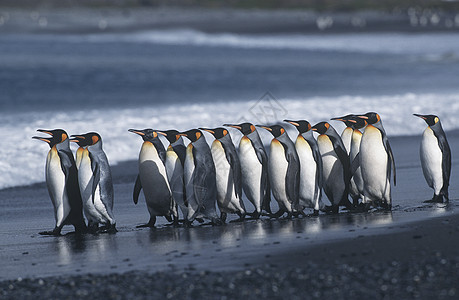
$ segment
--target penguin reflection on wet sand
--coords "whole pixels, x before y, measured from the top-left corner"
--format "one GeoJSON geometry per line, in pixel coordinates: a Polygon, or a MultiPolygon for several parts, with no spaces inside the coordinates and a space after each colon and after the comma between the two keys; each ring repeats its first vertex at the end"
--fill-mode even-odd
{"type": "Polygon", "coordinates": [[[139,156],[139,173],[136,180],[133,195],[133,201],[137,205],[139,195],[142,188],[143,188],[145,199],[150,216],[149,223],[137,226],[138,228],[143,227],[154,227],[157,216],[164,216],[170,222],[178,223],[178,217],[176,208],[172,197],[165,166],[166,156],[166,152],[162,143],[159,139],[157,132],[151,129],[138,130],[134,129],[129,129],[130,132],[140,135],[144,141],[141,148],[139,156]]]}
{"type": "Polygon", "coordinates": [[[432,199],[424,202],[443,202],[443,196],[448,202],[449,200],[448,190],[451,170],[451,151],[440,121],[439,117],[435,115],[427,115],[413,114],[416,116],[424,120],[428,126],[424,131],[420,147],[420,156],[423,173],[428,185],[435,191],[432,199]]]}
{"type": "Polygon", "coordinates": [[[164,135],[170,144],[167,148],[165,164],[167,176],[175,204],[179,206],[185,220],[187,218],[188,210],[184,182],[184,165],[186,153],[186,148],[182,137],[177,130],[168,130],[166,131],[157,131],[158,134],[164,135]]]}
{"type": "Polygon", "coordinates": [[[279,125],[266,126],[260,125],[256,125],[267,130],[274,136],[270,145],[269,168],[269,175],[271,188],[274,196],[279,206],[279,211],[272,216],[276,217],[280,217],[286,212],[288,213],[288,217],[291,217],[294,213],[303,212],[299,205],[300,171],[300,163],[298,155],[296,151],[295,146],[288,136],[284,128],[279,125]]]}
{"type": "Polygon", "coordinates": [[[76,142],[80,146],[77,152],[77,157],[79,164],[77,164],[79,185],[83,203],[83,210],[88,221],[89,232],[98,232],[99,223],[104,225],[100,232],[107,232],[112,233],[116,232],[116,222],[113,213],[114,195],[113,184],[110,166],[106,155],[102,147],[102,140],[99,134],[91,131],[90,133],[78,135],[72,135],[71,142],[76,142]]]}
{"type": "Polygon", "coordinates": [[[352,206],[348,199],[350,179],[351,175],[349,158],[341,138],[333,127],[328,122],[321,122],[312,127],[312,130],[318,132],[319,134],[317,141],[323,164],[323,189],[328,198],[331,203],[331,211],[338,214],[339,206],[345,206],[350,210],[352,206]]]}
{"type": "Polygon", "coordinates": [[[359,157],[362,176],[364,183],[364,196],[367,207],[372,203],[381,206],[386,209],[390,210],[392,206],[391,189],[391,173],[393,172],[394,187],[396,184],[396,174],[394,157],[380,117],[376,112],[370,112],[357,117],[366,120],[367,125],[364,131],[360,145],[359,157]]]}
{"type": "Polygon", "coordinates": [[[40,137],[34,136],[33,138],[49,143],[50,149],[47,156],[45,172],[47,188],[53,205],[56,224],[54,229],[51,231],[40,232],[41,235],[60,235],[62,229],[64,225],[73,225],[75,228],[75,233],[85,233],[87,229],[83,216],[82,205],[82,201],[79,188],[77,171],[75,161],[69,146],[69,139],[67,134],[63,129],[47,130],[38,129],[37,131],[51,135],[51,137],[40,137]]]}
{"type": "Polygon", "coordinates": [[[360,150],[360,145],[362,134],[360,129],[366,126],[366,121],[351,114],[346,116],[333,118],[330,120],[335,120],[344,122],[347,127],[342,131],[341,137],[349,155],[351,171],[351,176],[349,192],[351,197],[353,200],[353,205],[356,206],[359,204],[359,199],[362,199],[362,202],[364,202],[363,190],[363,181],[361,173],[360,165],[359,161],[355,159],[358,154],[360,150]]]}
{"type": "Polygon", "coordinates": [[[224,128],[216,128],[212,129],[204,128],[198,128],[212,134],[215,138],[211,147],[211,151],[216,171],[217,203],[221,213],[221,218],[222,222],[225,222],[228,213],[236,213],[239,217],[239,219],[234,221],[243,221],[246,213],[244,204],[242,198],[242,181],[240,161],[228,130],[224,128]]]}
{"type": "Polygon", "coordinates": [[[186,224],[189,227],[193,221],[202,217],[209,219],[215,225],[221,225],[222,221],[218,218],[216,210],[217,189],[216,184],[216,172],[210,148],[205,138],[200,130],[196,129],[192,129],[185,132],[179,133],[183,136],[187,137],[191,142],[187,147],[184,169],[184,176],[186,191],[188,206],[188,214],[186,224]]]}
{"type": "Polygon", "coordinates": [[[271,193],[268,172],[268,157],[259,135],[254,125],[250,123],[242,123],[240,124],[226,124],[222,125],[238,129],[243,135],[239,144],[238,153],[241,166],[242,184],[244,192],[249,201],[254,205],[255,209],[253,213],[249,214],[255,219],[259,218],[263,209],[269,214],[271,214],[270,202],[271,200],[271,193]]]}
{"type": "Polygon", "coordinates": [[[300,179],[299,202],[302,206],[314,209],[315,216],[319,213],[319,209],[323,209],[325,205],[322,201],[322,195],[323,173],[322,160],[317,143],[317,142],[313,136],[310,123],[304,120],[295,121],[287,120],[283,120],[295,126],[299,133],[295,143],[295,147],[300,160],[300,179]]]}

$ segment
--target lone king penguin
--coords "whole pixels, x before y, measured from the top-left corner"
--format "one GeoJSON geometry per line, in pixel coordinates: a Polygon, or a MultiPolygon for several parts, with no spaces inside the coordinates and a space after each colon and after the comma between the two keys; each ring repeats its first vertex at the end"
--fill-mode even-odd
{"type": "Polygon", "coordinates": [[[428,125],[423,134],[420,149],[420,156],[423,173],[428,185],[435,191],[432,199],[424,202],[443,202],[444,197],[448,202],[449,200],[448,190],[451,170],[451,151],[440,121],[439,117],[435,115],[427,115],[413,114],[416,116],[423,119],[428,125]]]}

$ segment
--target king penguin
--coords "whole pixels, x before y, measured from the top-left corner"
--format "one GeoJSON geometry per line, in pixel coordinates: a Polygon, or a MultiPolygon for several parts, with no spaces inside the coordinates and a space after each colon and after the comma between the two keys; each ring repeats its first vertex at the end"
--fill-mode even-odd
{"type": "Polygon", "coordinates": [[[217,201],[218,206],[221,213],[221,218],[222,222],[225,222],[228,213],[236,213],[239,217],[239,219],[234,221],[243,221],[246,214],[245,207],[242,198],[242,181],[240,161],[228,130],[224,128],[216,128],[212,129],[206,128],[198,128],[212,134],[215,138],[211,147],[211,151],[216,171],[217,201]]]}
{"type": "Polygon", "coordinates": [[[310,128],[314,131],[318,132],[319,134],[317,141],[323,164],[323,189],[329,200],[332,205],[331,209],[333,213],[338,213],[339,209],[339,206],[346,206],[347,208],[351,208],[351,204],[348,199],[350,178],[350,165],[349,158],[341,138],[333,127],[327,122],[321,122],[310,128]]]}
{"type": "Polygon", "coordinates": [[[393,172],[394,185],[396,185],[396,174],[394,157],[379,114],[373,112],[369,112],[364,115],[357,116],[367,121],[367,125],[361,138],[359,157],[361,171],[364,184],[364,195],[367,206],[371,204],[378,204],[384,208],[390,210],[392,206],[391,189],[391,173],[393,172]]]}
{"type": "Polygon", "coordinates": [[[102,140],[99,134],[94,132],[80,135],[72,135],[71,141],[77,142],[82,147],[86,147],[81,154],[80,163],[78,167],[78,175],[80,191],[82,196],[84,212],[88,220],[89,230],[93,232],[97,232],[99,223],[104,225],[101,232],[107,232],[112,233],[116,232],[116,221],[113,214],[114,192],[111,171],[108,159],[102,147],[102,140]]]}
{"type": "Polygon", "coordinates": [[[217,196],[216,177],[216,172],[210,148],[205,138],[200,130],[196,129],[192,129],[185,132],[179,133],[183,136],[187,137],[191,142],[187,147],[184,169],[184,177],[188,206],[187,226],[190,226],[193,221],[198,218],[204,217],[208,219],[215,225],[221,225],[222,223],[216,212],[216,200],[217,196]]]}
{"type": "Polygon", "coordinates": [[[51,137],[32,137],[48,143],[50,147],[47,157],[45,170],[47,187],[54,208],[55,222],[56,220],[55,228],[51,231],[40,232],[41,235],[60,235],[63,226],[69,224],[74,225],[76,233],[84,233],[87,229],[83,216],[82,203],[78,182],[78,177],[77,170],[73,155],[70,149],[68,135],[63,129],[47,130],[38,129],[38,131],[51,135],[51,137]]]}
{"type": "Polygon", "coordinates": [[[288,217],[292,217],[293,213],[302,212],[302,209],[299,204],[300,170],[300,163],[298,155],[296,151],[295,146],[288,136],[284,128],[279,125],[266,126],[260,125],[256,125],[267,130],[274,136],[270,145],[269,168],[269,172],[270,184],[274,197],[278,203],[279,207],[279,211],[272,216],[279,217],[286,212],[288,213],[288,217]]]}
{"type": "Polygon", "coordinates": [[[166,152],[162,143],[159,139],[157,132],[151,129],[138,130],[134,129],[129,129],[129,131],[142,136],[143,142],[139,156],[139,173],[136,180],[133,195],[134,204],[137,204],[139,195],[142,188],[143,188],[145,199],[150,216],[150,220],[147,224],[136,226],[139,227],[154,227],[157,216],[164,216],[170,222],[174,221],[175,225],[178,221],[178,217],[176,208],[172,196],[165,168],[166,152]]]}
{"type": "Polygon", "coordinates": [[[165,163],[166,171],[171,189],[174,202],[180,207],[185,221],[187,218],[188,210],[184,182],[184,165],[186,154],[186,148],[182,137],[177,130],[168,130],[166,131],[157,131],[158,134],[165,136],[169,143],[166,153],[166,159],[165,163]]]}
{"type": "Polygon", "coordinates": [[[318,215],[319,209],[323,209],[325,205],[322,201],[322,191],[323,171],[322,160],[317,143],[312,134],[310,122],[303,120],[295,121],[287,120],[283,120],[295,126],[299,133],[295,143],[295,147],[300,161],[300,178],[299,201],[302,206],[314,209],[314,215],[318,215]]]}
{"type": "Polygon", "coordinates": [[[352,116],[353,115],[345,115],[347,116],[333,118],[330,120],[334,120],[341,121],[346,125],[346,127],[341,134],[341,139],[344,145],[348,155],[350,154],[352,137],[353,131],[352,126],[354,123],[350,120],[352,116]]]}
{"type": "Polygon", "coordinates": [[[263,209],[269,214],[271,214],[270,202],[271,200],[271,193],[268,172],[268,157],[259,135],[254,125],[250,123],[242,123],[237,125],[231,124],[224,124],[223,126],[231,127],[239,130],[243,135],[240,141],[238,151],[241,166],[242,184],[244,192],[249,201],[254,205],[255,209],[251,216],[256,219],[260,217],[263,209]]]}
{"type": "Polygon", "coordinates": [[[341,117],[332,118],[332,120],[342,121],[346,126],[341,135],[341,137],[348,153],[350,161],[351,175],[349,193],[353,201],[353,205],[356,206],[359,204],[359,199],[364,199],[363,194],[363,182],[360,168],[358,160],[352,164],[355,158],[359,152],[360,148],[360,143],[362,135],[360,129],[366,126],[366,121],[351,114],[345,116],[341,117]]]}
{"type": "Polygon", "coordinates": [[[416,116],[424,119],[428,126],[423,133],[420,149],[420,156],[423,173],[428,185],[435,191],[432,199],[425,202],[443,202],[443,196],[448,202],[449,200],[448,190],[451,170],[451,151],[440,121],[439,117],[435,115],[427,115],[413,114],[416,116]]]}

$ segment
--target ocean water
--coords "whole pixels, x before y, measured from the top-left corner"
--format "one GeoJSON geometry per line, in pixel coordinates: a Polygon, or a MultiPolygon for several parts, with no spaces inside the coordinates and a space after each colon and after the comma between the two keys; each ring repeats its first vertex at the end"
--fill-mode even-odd
{"type": "MultiPolygon", "coordinates": [[[[0,35],[0,189],[44,181],[44,167],[48,146],[30,138],[37,134],[36,129],[62,128],[73,134],[96,131],[101,134],[108,157],[113,164],[136,158],[142,141],[139,137],[128,132],[128,128],[185,129],[202,126],[213,127],[230,122],[274,123],[286,118],[308,120],[313,123],[350,113],[379,112],[389,136],[421,134],[426,126],[422,120],[413,117],[411,113],[432,113],[440,115],[445,130],[459,129],[459,34],[451,33],[407,34],[384,33],[370,34],[308,35],[294,34],[262,35],[209,34],[184,29],[127,33],[93,34],[46,34],[0,35]]],[[[239,141],[240,133],[231,130],[235,144],[239,141]]],[[[267,133],[262,133],[263,140],[267,143],[271,140],[267,133]]],[[[342,124],[333,123],[340,131],[342,124]]],[[[296,132],[290,131],[292,138],[296,132]]]]}

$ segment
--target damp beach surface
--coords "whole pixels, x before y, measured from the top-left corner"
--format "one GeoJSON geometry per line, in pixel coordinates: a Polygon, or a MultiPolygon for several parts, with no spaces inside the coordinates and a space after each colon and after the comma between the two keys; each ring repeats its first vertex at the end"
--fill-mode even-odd
{"type": "MultiPolygon", "coordinates": [[[[0,190],[1,199],[9,199],[1,206],[2,224],[0,234],[0,295],[9,298],[41,296],[83,298],[88,295],[106,295],[110,298],[151,297],[192,299],[198,296],[205,299],[247,297],[252,299],[260,297],[280,298],[326,297],[353,298],[416,297],[457,297],[457,281],[459,277],[459,254],[457,250],[459,231],[458,184],[454,176],[459,164],[453,159],[450,204],[423,204],[432,195],[424,180],[418,157],[420,135],[390,138],[397,165],[397,186],[393,190],[393,210],[362,213],[351,213],[343,211],[338,215],[324,215],[289,220],[265,218],[215,227],[198,225],[192,228],[173,228],[160,218],[156,229],[134,227],[147,221],[148,215],[144,202],[134,205],[131,198],[138,162],[127,162],[113,168],[116,198],[115,211],[119,233],[77,236],[70,233],[59,237],[39,236],[38,232],[53,227],[52,207],[44,184],[0,190]]],[[[459,132],[447,132],[452,150],[459,146],[459,132]]],[[[73,229],[65,226],[65,234],[73,229]]]]}

